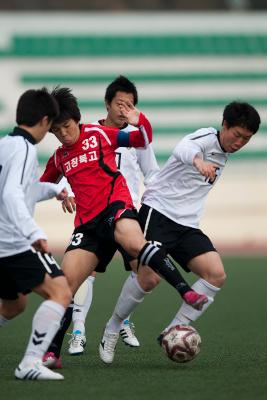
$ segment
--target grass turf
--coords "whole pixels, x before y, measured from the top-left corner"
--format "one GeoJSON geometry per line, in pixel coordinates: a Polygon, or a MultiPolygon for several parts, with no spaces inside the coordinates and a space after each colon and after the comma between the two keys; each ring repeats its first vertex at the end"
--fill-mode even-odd
{"type": "Polygon", "coordinates": [[[27,382],[15,381],[13,371],[21,358],[28,339],[33,312],[39,303],[39,297],[30,295],[27,311],[0,331],[1,346],[0,351],[0,391],[2,399],[62,399],[67,400],[92,399],[103,400],[124,399],[131,400],[164,399],[207,400],[266,399],[267,392],[266,366],[267,362],[266,339],[267,323],[267,303],[265,299],[267,275],[267,258],[251,258],[224,258],[228,279],[222,292],[218,295],[216,302],[202,318],[194,325],[202,336],[202,351],[195,360],[186,364],[176,364],[168,359],[156,342],[156,337],[171,319],[181,302],[175,291],[164,282],[142,303],[133,317],[141,347],[136,349],[127,347],[120,341],[118,345],[115,360],[112,365],[104,365],[98,358],[98,346],[103,327],[113,309],[123,281],[128,275],[122,270],[120,261],[115,261],[106,274],[98,276],[95,282],[93,305],[87,319],[87,333],[88,343],[84,356],[72,357],[67,354],[67,337],[64,348],[62,373],[65,377],[65,382],[27,382]]]}

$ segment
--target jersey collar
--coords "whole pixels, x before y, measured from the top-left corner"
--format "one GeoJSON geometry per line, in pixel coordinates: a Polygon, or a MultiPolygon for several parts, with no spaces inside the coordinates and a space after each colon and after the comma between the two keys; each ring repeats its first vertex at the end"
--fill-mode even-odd
{"type": "Polygon", "coordinates": [[[220,133],[221,132],[217,131],[217,136],[216,134],[218,141],[219,145],[221,148],[223,152],[228,153],[226,151],[221,144],[220,139],[220,133]]]}
{"type": "MultiPolygon", "coordinates": [[[[105,119],[100,119],[102,120],[98,120],[99,125],[104,126],[105,126],[105,119]]],[[[125,123],[122,127],[118,128],[121,130],[125,129],[128,125],[125,121],[125,123]]]]}
{"type": "Polygon", "coordinates": [[[15,127],[12,133],[8,134],[11,136],[21,136],[28,140],[31,144],[35,145],[36,143],[36,141],[30,133],[23,129],[19,127],[15,127]]]}

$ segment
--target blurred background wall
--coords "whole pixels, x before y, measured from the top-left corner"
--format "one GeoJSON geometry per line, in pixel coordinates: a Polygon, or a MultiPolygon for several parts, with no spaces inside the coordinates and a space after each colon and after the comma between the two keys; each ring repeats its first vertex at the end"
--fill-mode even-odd
{"type": "Polygon", "coordinates": [[[30,10],[35,10],[39,9],[48,10],[101,10],[105,11],[128,10],[188,10],[192,11],[199,10],[229,10],[233,9],[250,10],[266,9],[266,0],[195,0],[191,1],[181,0],[101,0],[77,0],[74,2],[70,0],[28,0],[23,3],[19,0],[1,0],[0,5],[0,9],[7,10],[21,10],[25,9],[30,10]]]}
{"type": "MultiPolygon", "coordinates": [[[[0,131],[2,135],[8,132],[14,123],[16,102],[20,94],[28,88],[46,86],[51,88],[58,84],[71,87],[78,98],[84,121],[89,122],[105,116],[103,98],[106,86],[119,74],[124,74],[134,81],[139,91],[139,106],[149,117],[154,129],[154,147],[158,159],[161,164],[167,159],[176,143],[185,134],[205,125],[220,128],[223,108],[229,102],[235,99],[251,102],[260,112],[262,119],[262,127],[246,148],[231,157],[219,184],[211,192],[202,221],[202,227],[220,249],[227,251],[237,250],[261,252],[267,249],[267,32],[267,13],[251,11],[265,8],[264,1],[204,1],[198,2],[147,0],[130,2],[115,0],[107,2],[101,0],[88,2],[77,0],[74,5],[80,10],[73,12],[61,11],[75,8],[72,1],[28,1],[21,6],[19,1],[10,0],[8,4],[1,0],[0,9],[10,11],[0,11],[0,131]],[[51,10],[39,13],[37,9],[51,10]],[[199,12],[187,12],[193,9],[199,12]]],[[[63,215],[56,200],[38,205],[36,217],[47,232],[53,248],[64,248],[72,231],[72,217],[63,215]]],[[[57,145],[57,141],[49,134],[39,146],[40,163],[44,163],[57,145]]]]}

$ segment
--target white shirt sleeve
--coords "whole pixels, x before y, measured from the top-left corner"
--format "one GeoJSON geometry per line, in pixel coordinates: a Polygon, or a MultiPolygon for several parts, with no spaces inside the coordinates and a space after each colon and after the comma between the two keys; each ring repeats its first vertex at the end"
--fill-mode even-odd
{"type": "MultiPolygon", "coordinates": [[[[25,159],[25,150],[20,150],[15,153],[5,177],[5,185],[3,186],[2,199],[6,214],[15,228],[19,232],[32,243],[39,239],[47,239],[45,234],[37,225],[31,215],[27,207],[22,184],[23,167],[25,159]]],[[[28,157],[33,157],[32,153],[29,153],[28,157]]],[[[23,179],[28,179],[25,175],[23,179]]]]}
{"type": "Polygon", "coordinates": [[[190,140],[186,137],[180,141],[176,146],[173,152],[174,157],[179,161],[180,161],[184,164],[191,165],[193,165],[193,161],[196,155],[197,155],[202,158],[203,158],[203,147],[201,141],[196,141],[190,140]]]}
{"type": "Polygon", "coordinates": [[[59,181],[61,182],[57,184],[46,182],[37,182],[36,187],[36,192],[35,194],[36,202],[38,202],[50,199],[58,195],[66,186],[63,182],[59,181]]]}
{"type": "Polygon", "coordinates": [[[137,160],[141,171],[144,177],[144,185],[146,186],[152,179],[157,171],[159,171],[159,167],[154,153],[152,145],[150,145],[145,149],[136,149],[137,160]]]}

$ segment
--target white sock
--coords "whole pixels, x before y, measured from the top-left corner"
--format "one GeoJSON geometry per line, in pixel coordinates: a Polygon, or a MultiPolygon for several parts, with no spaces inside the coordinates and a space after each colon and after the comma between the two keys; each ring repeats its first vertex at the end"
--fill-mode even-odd
{"type": "Polygon", "coordinates": [[[200,279],[192,285],[192,289],[201,294],[206,294],[208,298],[208,302],[204,305],[201,311],[193,309],[193,308],[184,302],[182,304],[180,308],[174,318],[169,325],[164,329],[166,330],[173,326],[181,324],[184,325],[189,325],[192,321],[196,321],[207,309],[213,302],[215,296],[220,290],[220,288],[214,286],[205,280],[204,279],[200,279]]]}
{"type": "Polygon", "coordinates": [[[0,316],[0,327],[2,327],[8,323],[10,321],[1,315],[0,316]]]}
{"type": "MultiPolygon", "coordinates": [[[[137,277],[137,274],[133,271],[132,270],[128,278],[131,279],[129,278],[135,279],[133,278],[137,277]]],[[[130,320],[130,318],[131,314],[130,314],[125,318],[124,319],[122,322],[122,326],[125,320],[125,322],[126,322],[130,320]]]]}
{"type": "Polygon", "coordinates": [[[40,305],[35,314],[32,321],[32,331],[28,345],[26,349],[22,364],[26,365],[36,358],[42,359],[43,356],[50,344],[58,330],[59,329],[61,320],[65,312],[65,308],[57,302],[50,300],[46,300],[40,305]]]}
{"type": "Polygon", "coordinates": [[[72,315],[73,327],[73,332],[79,330],[83,336],[85,333],[85,325],[86,317],[90,308],[92,303],[93,293],[93,286],[95,277],[91,276],[87,278],[79,288],[74,297],[73,316],[72,315]]]}
{"type": "Polygon", "coordinates": [[[124,284],[116,305],[112,316],[108,322],[106,326],[106,330],[117,334],[120,330],[122,321],[133,312],[133,311],[143,300],[146,294],[151,292],[146,292],[142,289],[137,280],[136,275],[134,278],[130,275],[126,280],[124,284]]]}

